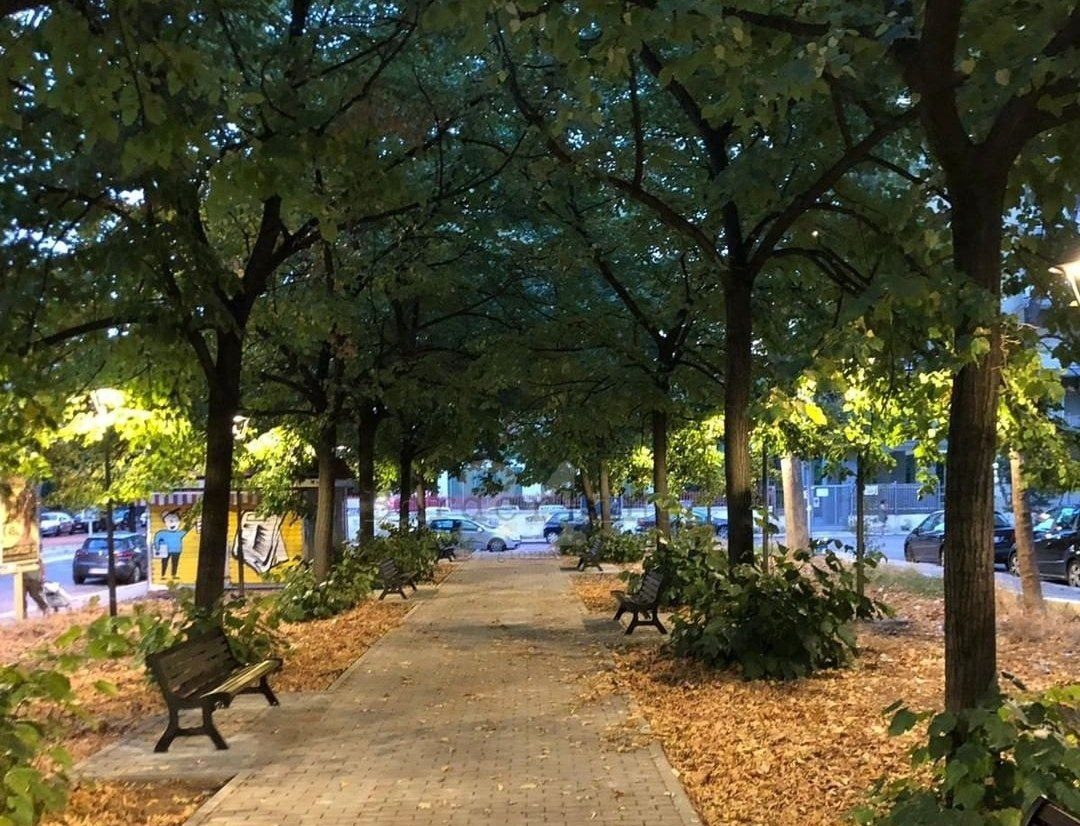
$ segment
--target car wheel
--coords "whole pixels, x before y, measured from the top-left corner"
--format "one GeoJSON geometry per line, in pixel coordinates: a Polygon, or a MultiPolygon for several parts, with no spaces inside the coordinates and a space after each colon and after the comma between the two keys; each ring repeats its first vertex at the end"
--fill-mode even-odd
{"type": "Polygon", "coordinates": [[[126,580],[126,584],[134,584],[141,581],[143,577],[141,566],[136,563],[133,566],[130,575],[126,580]]]}
{"type": "Polygon", "coordinates": [[[86,582],[86,577],[82,575],[74,574],[73,577],[73,581],[75,585],[82,585],[86,582]]]}
{"type": "Polygon", "coordinates": [[[909,546],[905,544],[903,551],[905,561],[910,563],[915,561],[912,553],[909,546]]]}
{"type": "Polygon", "coordinates": [[[506,543],[500,539],[492,539],[488,545],[488,550],[492,552],[499,553],[506,551],[506,543]]]}
{"type": "Polygon", "coordinates": [[[545,541],[551,544],[555,542],[559,535],[556,531],[545,531],[543,535],[545,541]]]}
{"type": "Polygon", "coordinates": [[[1014,550],[1008,558],[1007,567],[1008,572],[1015,576],[1019,577],[1020,574],[1018,560],[1018,555],[1014,550]]]}
{"type": "Polygon", "coordinates": [[[1067,577],[1067,581],[1070,586],[1080,588],[1080,560],[1073,559],[1069,562],[1066,569],[1067,577]]]}

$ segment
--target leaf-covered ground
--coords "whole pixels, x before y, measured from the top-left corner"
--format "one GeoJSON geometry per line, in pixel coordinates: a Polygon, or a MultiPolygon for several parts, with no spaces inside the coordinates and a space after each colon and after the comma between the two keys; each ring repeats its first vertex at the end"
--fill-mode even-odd
{"type": "MultiPolygon", "coordinates": [[[[588,686],[587,693],[626,692],[661,743],[708,826],[822,826],[843,823],[845,814],[862,801],[865,791],[878,777],[904,772],[913,736],[889,738],[883,708],[899,698],[918,710],[937,708],[943,689],[943,608],[938,586],[901,576],[880,577],[873,591],[896,609],[896,619],[860,628],[861,655],[852,668],[790,683],[742,681],[736,673],[712,671],[670,656],[661,645],[629,645],[615,644],[608,667],[588,686]]],[[[1055,609],[1044,621],[1024,618],[1011,597],[999,598],[999,666],[1033,689],[1080,680],[1080,614],[1055,609]]],[[[576,575],[572,586],[590,611],[606,613],[614,608],[610,590],[621,586],[616,575],[576,575]]]]}
{"type": "MultiPolygon", "coordinates": [[[[282,672],[271,682],[279,692],[324,691],[377,640],[400,623],[416,602],[390,598],[382,602],[372,598],[331,619],[281,625],[280,631],[289,644],[282,672]]],[[[148,680],[143,669],[129,660],[110,661],[92,661],[70,676],[81,713],[48,711],[61,734],[59,740],[78,762],[165,710],[158,689],[148,680]],[[102,679],[116,687],[116,693],[105,694],[94,687],[102,679]]],[[[79,783],[73,790],[67,811],[46,821],[51,826],[117,826],[139,823],[148,826],[180,826],[214,790],[185,784],[79,783]]],[[[102,615],[101,606],[37,619],[0,628],[4,661],[33,661],[35,650],[42,648],[73,624],[87,624],[102,615]]],[[[443,581],[453,566],[441,563],[436,573],[436,582],[443,581]]],[[[172,610],[170,599],[150,598],[164,613],[172,610]]]]}

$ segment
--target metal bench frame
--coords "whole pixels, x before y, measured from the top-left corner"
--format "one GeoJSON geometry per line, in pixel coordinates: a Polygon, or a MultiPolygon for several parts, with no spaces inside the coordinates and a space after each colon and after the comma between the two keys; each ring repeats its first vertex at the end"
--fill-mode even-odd
{"type": "Polygon", "coordinates": [[[1044,796],[1035,801],[1025,817],[1022,826],[1080,826],[1080,818],[1061,808],[1044,796]]]}
{"type": "Polygon", "coordinates": [[[650,625],[656,627],[661,634],[668,634],[667,630],[660,620],[658,612],[665,585],[664,576],[655,568],[645,573],[636,591],[630,594],[620,590],[611,591],[618,601],[619,606],[613,619],[618,622],[622,615],[628,611],[632,612],[633,616],[625,632],[629,636],[638,625],[650,625]],[[644,621],[641,616],[645,615],[644,621]]]}
{"type": "Polygon", "coordinates": [[[408,598],[404,590],[405,585],[411,587],[413,591],[417,591],[416,575],[407,573],[400,568],[395,560],[388,558],[379,562],[379,570],[378,581],[382,588],[379,600],[383,600],[388,594],[397,593],[404,599],[408,598]]]}

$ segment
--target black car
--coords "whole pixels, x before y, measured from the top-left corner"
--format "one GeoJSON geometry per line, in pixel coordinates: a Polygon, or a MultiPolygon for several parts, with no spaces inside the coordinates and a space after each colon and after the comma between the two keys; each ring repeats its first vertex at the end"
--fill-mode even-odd
{"type": "Polygon", "coordinates": [[[545,524],[542,531],[545,541],[552,543],[563,534],[564,530],[584,532],[589,528],[589,521],[587,515],[570,511],[559,511],[552,513],[545,524]]]}
{"type": "Polygon", "coordinates": [[[104,519],[101,513],[95,508],[88,508],[72,514],[73,522],[73,532],[82,533],[92,533],[104,528],[104,519]]]}
{"type": "MultiPolygon", "coordinates": [[[[145,579],[149,568],[149,552],[145,536],[139,533],[125,532],[115,532],[114,537],[114,547],[116,576],[118,582],[129,584],[145,579]]],[[[90,578],[106,578],[108,573],[108,544],[107,535],[89,535],[74,555],[72,577],[75,584],[80,585],[90,578]]]]}
{"type": "Polygon", "coordinates": [[[1058,511],[1049,527],[1036,533],[1034,545],[1036,562],[1040,576],[1046,579],[1063,580],[1073,587],[1080,587],[1080,510],[1080,506],[1063,506],[1058,511]]]}
{"type": "MultiPolygon", "coordinates": [[[[910,562],[931,562],[943,565],[943,547],[945,523],[945,512],[941,510],[930,513],[906,538],[904,544],[904,559],[910,562]]],[[[999,512],[994,512],[994,544],[995,564],[1010,567],[1015,545],[1015,531],[1009,519],[999,512]]]]}

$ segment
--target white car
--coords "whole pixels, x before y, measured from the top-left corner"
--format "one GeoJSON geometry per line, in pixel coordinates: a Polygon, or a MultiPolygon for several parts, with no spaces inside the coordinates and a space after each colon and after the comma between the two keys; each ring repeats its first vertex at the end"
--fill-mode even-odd
{"type": "Polygon", "coordinates": [[[520,536],[498,526],[490,526],[468,517],[441,517],[429,521],[428,526],[433,531],[452,534],[456,537],[458,546],[464,549],[475,550],[485,549],[494,552],[501,552],[519,547],[521,540],[520,536]]]}
{"type": "Polygon", "coordinates": [[[74,521],[71,516],[66,513],[58,511],[46,511],[41,513],[39,523],[40,535],[44,537],[50,536],[70,535],[74,529],[74,521]]]}

